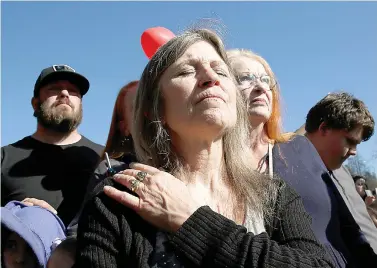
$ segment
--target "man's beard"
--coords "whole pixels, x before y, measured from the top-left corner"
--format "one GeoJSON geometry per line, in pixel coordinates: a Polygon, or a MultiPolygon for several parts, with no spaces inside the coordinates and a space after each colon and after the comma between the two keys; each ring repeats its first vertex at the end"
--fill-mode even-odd
{"type": "Polygon", "coordinates": [[[80,124],[82,120],[83,115],[82,104],[78,107],[77,111],[75,111],[74,106],[70,101],[68,105],[72,107],[72,112],[68,114],[65,110],[59,110],[55,102],[49,108],[45,102],[44,103],[40,103],[38,109],[34,113],[34,115],[37,119],[39,124],[40,124],[47,129],[61,133],[69,133],[75,130],[80,124]]]}

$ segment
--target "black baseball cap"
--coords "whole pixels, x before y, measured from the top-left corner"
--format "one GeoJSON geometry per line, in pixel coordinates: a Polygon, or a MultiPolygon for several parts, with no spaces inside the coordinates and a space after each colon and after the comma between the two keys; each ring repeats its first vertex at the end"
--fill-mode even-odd
{"type": "Polygon", "coordinates": [[[52,82],[62,80],[66,80],[70,82],[78,87],[83,97],[87,92],[89,90],[90,84],[87,78],[82,75],[78,73],[70,66],[61,64],[62,65],[54,65],[50,67],[43,69],[40,74],[35,84],[34,89],[34,97],[38,97],[40,88],[52,82]]]}

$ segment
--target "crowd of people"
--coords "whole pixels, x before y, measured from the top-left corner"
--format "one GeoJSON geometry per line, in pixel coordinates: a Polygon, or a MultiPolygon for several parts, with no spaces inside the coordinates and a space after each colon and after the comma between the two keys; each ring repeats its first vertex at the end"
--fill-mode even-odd
{"type": "Polygon", "coordinates": [[[280,88],[272,68],[264,58],[246,49],[226,50],[220,37],[214,31],[203,28],[189,30],[175,37],[159,48],[149,61],[139,79],[128,83],[119,92],[115,102],[108,137],[104,146],[92,142],[77,131],[82,119],[82,99],[91,86],[88,80],[68,65],[54,65],[42,70],[35,84],[31,102],[37,122],[37,129],[33,134],[2,148],[1,212],[2,234],[1,260],[3,268],[26,267],[68,268],[75,267],[306,267],[375,267],[377,263],[377,210],[376,191],[366,189],[365,178],[349,172],[343,165],[347,158],[355,155],[358,145],[369,140],[374,132],[375,122],[364,102],[345,92],[329,93],[308,111],[304,127],[296,133],[283,133],[281,121],[280,88]]]}

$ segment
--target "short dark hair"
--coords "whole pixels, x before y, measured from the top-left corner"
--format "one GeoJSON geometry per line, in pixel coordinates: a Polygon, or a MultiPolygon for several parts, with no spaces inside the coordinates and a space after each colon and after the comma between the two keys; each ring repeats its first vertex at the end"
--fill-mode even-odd
{"type": "Polygon", "coordinates": [[[364,103],[364,102],[345,92],[338,93],[330,93],[322,99],[314,106],[310,110],[307,115],[305,129],[307,133],[312,133],[318,130],[321,123],[325,123],[327,128],[332,129],[351,131],[360,125],[363,129],[362,138],[363,141],[368,141],[373,134],[375,122],[371,114],[364,103]]]}

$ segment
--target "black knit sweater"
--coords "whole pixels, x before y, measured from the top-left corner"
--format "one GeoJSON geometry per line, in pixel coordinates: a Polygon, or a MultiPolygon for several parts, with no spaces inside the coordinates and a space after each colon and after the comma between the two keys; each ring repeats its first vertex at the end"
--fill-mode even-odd
{"type": "Polygon", "coordinates": [[[143,220],[136,213],[106,196],[102,190],[104,185],[110,185],[124,191],[129,190],[107,178],[97,186],[98,194],[88,202],[79,221],[77,253],[75,267],[96,267],[100,268],[125,267],[238,267],[322,267],[334,267],[326,252],[316,239],[310,227],[310,218],[305,211],[300,198],[291,188],[285,186],[279,196],[275,211],[276,215],[271,225],[266,225],[267,232],[256,235],[247,232],[245,228],[215,212],[206,206],[200,208],[183,224],[176,234],[167,234],[168,247],[174,254],[175,259],[179,259],[179,265],[174,264],[170,266],[165,261],[161,266],[153,261],[156,257],[156,248],[159,244],[156,238],[160,231],[143,220]]]}

